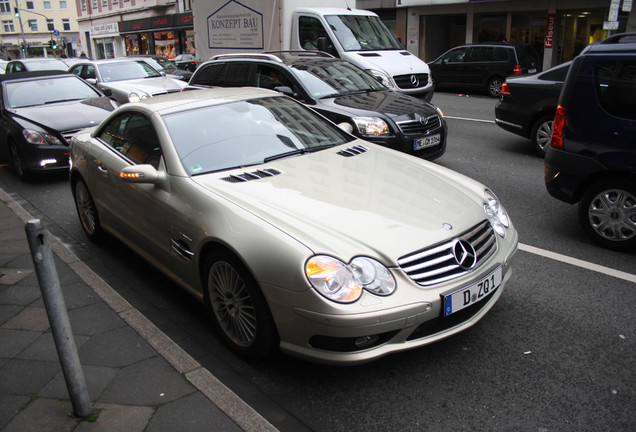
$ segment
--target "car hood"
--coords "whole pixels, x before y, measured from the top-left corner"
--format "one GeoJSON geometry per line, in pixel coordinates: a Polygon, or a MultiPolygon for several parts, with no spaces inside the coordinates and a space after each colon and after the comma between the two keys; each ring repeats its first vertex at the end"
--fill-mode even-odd
{"type": "Polygon", "coordinates": [[[486,218],[483,209],[483,186],[468,178],[435,164],[359,140],[352,143],[314,153],[273,162],[257,167],[250,167],[247,172],[272,168],[278,174],[249,181],[235,182],[228,176],[244,174],[243,170],[195,176],[193,180],[202,186],[256,215],[304,244],[316,253],[334,254],[345,261],[357,255],[368,255],[383,260],[387,266],[395,266],[399,257],[458,235],[486,218]],[[346,157],[338,153],[356,144],[363,145],[369,150],[355,156],[346,157]]]}
{"type": "Polygon", "coordinates": [[[125,92],[140,91],[144,92],[149,95],[159,94],[160,93],[180,91],[187,83],[179,80],[170,78],[162,75],[161,77],[145,78],[131,80],[110,82],[101,84],[102,88],[118,89],[125,92]]]}
{"type": "Polygon", "coordinates": [[[63,132],[86,128],[97,125],[109,115],[114,109],[110,99],[107,97],[100,97],[81,101],[65,102],[29,107],[19,108],[11,110],[15,118],[21,118],[32,123],[36,123],[42,127],[63,132]]]}
{"type": "Polygon", "coordinates": [[[388,117],[392,119],[396,122],[402,121],[419,119],[418,116],[425,117],[438,114],[437,110],[433,106],[422,100],[417,98],[393,91],[388,90],[386,91],[372,91],[348,95],[344,95],[333,98],[325,98],[320,100],[322,107],[333,111],[337,111],[352,117],[357,116],[374,116],[388,117]]]}
{"type": "Polygon", "coordinates": [[[354,64],[360,65],[361,62],[367,66],[362,69],[378,69],[387,71],[391,71],[392,76],[417,73],[430,73],[428,65],[417,57],[404,50],[380,50],[371,52],[365,51],[352,52],[350,51],[345,53],[347,59],[352,58],[354,64]]]}

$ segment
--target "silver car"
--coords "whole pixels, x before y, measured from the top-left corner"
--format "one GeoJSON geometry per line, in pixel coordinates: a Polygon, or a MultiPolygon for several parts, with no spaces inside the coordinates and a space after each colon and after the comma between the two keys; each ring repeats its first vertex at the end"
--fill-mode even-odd
{"type": "Polygon", "coordinates": [[[69,72],[79,76],[121,104],[137,101],[162,94],[180,92],[187,84],[183,81],[162,75],[144,61],[140,60],[111,59],[109,60],[89,60],[76,63],[69,68],[69,72]]]}
{"type": "Polygon", "coordinates": [[[504,208],[488,188],[464,176],[427,161],[360,140],[294,100],[269,90],[250,88],[221,88],[187,91],[121,106],[97,128],[79,133],[72,139],[70,181],[81,225],[90,239],[97,240],[105,233],[116,236],[209,307],[223,337],[236,352],[252,357],[266,356],[278,347],[288,354],[324,363],[349,364],[364,362],[392,353],[425,345],[467,329],[482,318],[501,296],[511,272],[511,260],[517,248],[518,236],[504,208]]]}

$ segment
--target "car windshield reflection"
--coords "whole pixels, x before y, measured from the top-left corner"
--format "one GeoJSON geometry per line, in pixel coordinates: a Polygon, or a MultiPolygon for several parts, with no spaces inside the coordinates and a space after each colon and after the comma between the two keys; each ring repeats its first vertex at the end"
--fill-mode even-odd
{"type": "Polygon", "coordinates": [[[319,150],[351,141],[353,138],[328,121],[290,99],[282,98],[262,98],[202,108],[164,116],[165,123],[184,167],[190,175],[194,175],[260,164],[268,161],[319,150]]]}
{"type": "Polygon", "coordinates": [[[48,104],[73,100],[81,100],[100,97],[100,94],[96,92],[93,88],[74,76],[60,76],[62,77],[23,81],[6,82],[6,91],[5,89],[7,106],[14,108],[20,108],[48,104]]]}
{"type": "Polygon", "coordinates": [[[142,61],[137,62],[117,62],[102,64],[98,66],[101,75],[104,82],[110,82],[145,78],[160,77],[161,75],[150,66],[142,61]]]}
{"type": "Polygon", "coordinates": [[[372,91],[384,90],[387,88],[370,75],[344,62],[336,62],[332,63],[303,61],[303,64],[293,65],[292,69],[300,81],[306,86],[309,93],[318,98],[337,97],[335,96],[372,91]]]}

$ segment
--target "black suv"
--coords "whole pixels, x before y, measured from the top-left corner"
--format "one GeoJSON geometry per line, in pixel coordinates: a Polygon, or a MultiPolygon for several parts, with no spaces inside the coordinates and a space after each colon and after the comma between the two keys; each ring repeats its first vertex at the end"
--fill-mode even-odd
{"type": "Polygon", "coordinates": [[[229,54],[216,56],[199,66],[189,83],[189,88],[217,86],[226,87],[254,86],[278,91],[294,98],[315,110],[336,124],[347,123],[352,134],[371,142],[431,160],[439,157],[445,152],[447,127],[440,110],[424,100],[390,90],[369,74],[351,63],[334,58],[326,53],[301,51],[252,54],[229,54]]]}
{"type": "Polygon", "coordinates": [[[545,184],[550,195],[568,203],[578,203],[579,220],[587,234],[600,245],[617,250],[636,250],[636,33],[615,35],[597,44],[589,45],[572,63],[559,99],[559,103],[553,125],[552,139],[545,158],[545,184]]]}
{"type": "Polygon", "coordinates": [[[483,90],[493,97],[500,97],[501,87],[507,77],[512,75],[533,74],[539,70],[539,59],[537,53],[531,45],[523,44],[495,43],[481,43],[459,46],[451,49],[433,61],[428,63],[431,71],[436,89],[470,89],[483,90]]]}

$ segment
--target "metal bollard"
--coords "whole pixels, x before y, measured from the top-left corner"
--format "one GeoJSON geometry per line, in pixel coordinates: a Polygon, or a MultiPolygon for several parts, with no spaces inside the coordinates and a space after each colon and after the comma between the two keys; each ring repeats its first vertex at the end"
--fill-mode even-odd
{"type": "Polygon", "coordinates": [[[52,253],[39,219],[27,221],[26,228],[26,233],[44,302],[51,326],[53,336],[75,415],[82,418],[87,417],[92,413],[92,409],[85,379],[81,366],[62,292],[52,253]]]}

